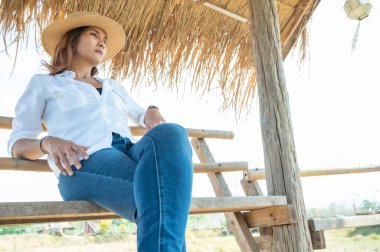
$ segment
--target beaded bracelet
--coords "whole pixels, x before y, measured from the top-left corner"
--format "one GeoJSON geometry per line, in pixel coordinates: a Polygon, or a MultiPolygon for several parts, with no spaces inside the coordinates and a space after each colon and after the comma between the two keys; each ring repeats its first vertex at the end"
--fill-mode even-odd
{"type": "Polygon", "coordinates": [[[40,141],[40,148],[43,153],[48,154],[50,154],[45,150],[44,149],[42,146],[43,141],[47,138],[52,136],[46,135],[48,136],[43,137],[40,141]]]}

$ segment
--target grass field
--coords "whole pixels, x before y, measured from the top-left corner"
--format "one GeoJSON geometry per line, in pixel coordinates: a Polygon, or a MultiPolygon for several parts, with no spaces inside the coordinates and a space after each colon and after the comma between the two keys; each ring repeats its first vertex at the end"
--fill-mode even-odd
{"type": "MultiPolygon", "coordinates": [[[[69,235],[62,237],[44,234],[23,234],[19,235],[0,235],[0,252],[61,252],[65,251],[76,252],[103,252],[136,251],[136,235],[131,235],[119,234],[82,237],[82,236],[69,235]]],[[[372,252],[376,251],[380,252],[380,234],[359,235],[355,234],[350,236],[354,229],[342,229],[338,230],[326,231],[325,235],[328,249],[319,251],[338,252],[372,252]]],[[[187,243],[187,250],[190,252],[203,252],[208,251],[223,252],[221,251],[229,252],[240,251],[233,236],[220,236],[216,230],[199,230],[197,231],[188,231],[186,235],[187,243]]]]}

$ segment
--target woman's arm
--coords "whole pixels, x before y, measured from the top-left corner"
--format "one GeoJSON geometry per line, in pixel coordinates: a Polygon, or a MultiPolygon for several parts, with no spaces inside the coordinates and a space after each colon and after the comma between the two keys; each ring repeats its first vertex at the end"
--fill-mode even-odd
{"type": "Polygon", "coordinates": [[[26,88],[15,106],[15,116],[12,122],[12,130],[8,142],[8,153],[14,157],[20,157],[28,159],[37,159],[45,154],[39,150],[39,143],[38,136],[42,131],[42,124],[41,126],[43,112],[45,108],[45,100],[43,95],[43,91],[40,84],[41,84],[38,76],[34,75],[30,80],[26,88]]]}
{"type": "Polygon", "coordinates": [[[45,154],[40,148],[40,139],[28,139],[25,138],[21,139],[17,139],[13,146],[12,156],[16,158],[23,158],[31,160],[35,160],[45,155],[45,154]]]}
{"type": "Polygon", "coordinates": [[[155,126],[159,124],[167,122],[165,120],[158,110],[159,109],[153,108],[149,109],[145,109],[138,104],[132,97],[126,89],[120,84],[111,79],[114,83],[117,89],[121,94],[121,96],[127,106],[126,106],[128,110],[128,117],[132,119],[135,123],[149,130],[155,126]]]}

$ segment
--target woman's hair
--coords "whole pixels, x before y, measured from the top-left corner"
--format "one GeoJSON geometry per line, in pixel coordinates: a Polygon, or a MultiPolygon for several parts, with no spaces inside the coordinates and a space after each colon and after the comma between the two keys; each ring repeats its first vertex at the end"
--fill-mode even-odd
{"type": "MultiPolygon", "coordinates": [[[[49,72],[49,75],[53,75],[58,74],[66,70],[71,63],[73,56],[74,51],[79,41],[79,38],[83,31],[89,27],[87,26],[83,26],[81,27],[75,28],[67,32],[62,38],[57,45],[54,51],[54,55],[51,58],[50,64],[43,60],[41,61],[41,65],[47,68],[49,72]]],[[[97,67],[93,67],[91,70],[91,76],[97,75],[98,71],[97,67]]]]}

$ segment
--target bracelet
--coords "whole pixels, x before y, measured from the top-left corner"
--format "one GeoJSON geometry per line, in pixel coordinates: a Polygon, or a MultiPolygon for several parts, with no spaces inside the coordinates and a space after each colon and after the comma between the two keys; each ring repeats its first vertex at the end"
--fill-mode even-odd
{"type": "Polygon", "coordinates": [[[154,108],[158,110],[160,109],[158,107],[154,105],[150,105],[149,107],[148,105],[148,109],[154,108]]]}
{"type": "Polygon", "coordinates": [[[50,154],[45,150],[44,149],[42,146],[43,141],[47,138],[52,136],[46,135],[48,136],[43,137],[40,141],[40,148],[43,153],[48,154],[50,154]]]}

